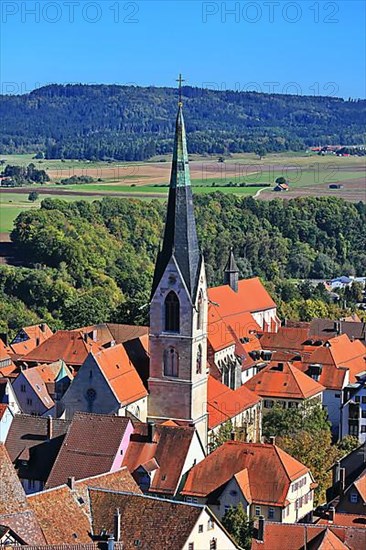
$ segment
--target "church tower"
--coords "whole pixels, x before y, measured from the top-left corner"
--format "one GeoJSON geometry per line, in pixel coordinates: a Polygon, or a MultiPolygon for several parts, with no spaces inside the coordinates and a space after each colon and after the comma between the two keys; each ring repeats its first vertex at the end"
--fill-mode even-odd
{"type": "Polygon", "coordinates": [[[180,94],[176,124],[173,156],[167,212],[163,244],[157,258],[153,283],[150,308],[150,333],[149,337],[150,361],[148,415],[149,421],[162,422],[172,418],[180,424],[194,426],[206,451],[207,445],[207,308],[208,304],[206,279],[204,261],[199,249],[194,214],[182,103],[180,94]]]}
{"type": "Polygon", "coordinates": [[[238,269],[233,252],[232,247],[230,250],[229,256],[224,272],[224,284],[230,286],[235,292],[239,292],[238,291],[239,269],[238,269]]]}

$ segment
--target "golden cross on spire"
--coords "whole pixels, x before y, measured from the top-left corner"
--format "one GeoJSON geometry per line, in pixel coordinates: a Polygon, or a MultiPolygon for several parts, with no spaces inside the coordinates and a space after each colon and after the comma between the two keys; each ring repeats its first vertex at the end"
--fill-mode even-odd
{"type": "Polygon", "coordinates": [[[179,96],[179,100],[178,105],[182,106],[182,82],[186,82],[185,81],[182,77],[181,73],[180,72],[178,79],[176,80],[178,83],[179,96]]]}

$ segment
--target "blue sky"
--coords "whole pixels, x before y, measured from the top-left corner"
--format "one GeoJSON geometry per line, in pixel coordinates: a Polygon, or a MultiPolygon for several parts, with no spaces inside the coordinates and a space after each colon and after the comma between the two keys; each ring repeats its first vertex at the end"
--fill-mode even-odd
{"type": "Polygon", "coordinates": [[[46,0],[32,1],[1,0],[1,93],[24,93],[47,83],[110,83],[165,86],[174,86],[177,73],[182,72],[190,85],[216,88],[283,92],[311,95],[331,95],[345,97],[365,97],[365,4],[362,0],[310,1],[261,0],[236,2],[185,0],[176,1],[164,0],[127,1],[111,0],[46,0]]]}

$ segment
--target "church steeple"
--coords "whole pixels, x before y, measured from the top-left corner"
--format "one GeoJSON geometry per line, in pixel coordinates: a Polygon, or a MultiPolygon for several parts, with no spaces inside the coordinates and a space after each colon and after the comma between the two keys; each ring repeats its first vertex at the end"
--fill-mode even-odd
{"type": "Polygon", "coordinates": [[[170,259],[174,255],[192,300],[194,300],[197,287],[197,282],[200,266],[200,254],[197,237],[190,178],[186,136],[182,107],[181,94],[180,96],[175,131],[175,136],[166,221],[162,250],[158,253],[152,289],[153,296],[170,259]]]}
{"type": "Polygon", "coordinates": [[[228,261],[225,268],[224,273],[224,284],[229,285],[236,293],[238,290],[239,270],[236,263],[232,248],[231,246],[228,261]]]}
{"type": "Polygon", "coordinates": [[[170,419],[177,421],[180,425],[194,426],[206,450],[208,428],[207,419],[207,321],[208,309],[207,286],[204,261],[199,251],[196,229],[190,180],[186,139],[182,108],[180,76],[179,81],[179,98],[166,222],[162,249],[158,254],[155,270],[150,306],[149,349],[150,353],[149,376],[148,419],[156,423],[163,422],[170,419]]]}

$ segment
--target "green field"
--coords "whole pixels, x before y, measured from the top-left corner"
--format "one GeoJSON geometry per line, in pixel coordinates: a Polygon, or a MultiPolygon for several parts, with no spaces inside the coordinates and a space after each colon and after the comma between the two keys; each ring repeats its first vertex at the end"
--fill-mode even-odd
{"type": "MultiPolygon", "coordinates": [[[[0,192],[0,232],[7,232],[11,230],[14,219],[23,210],[39,207],[42,199],[58,197],[68,201],[81,200],[93,201],[105,196],[135,196],[148,200],[155,198],[164,200],[168,192],[169,165],[170,155],[157,157],[147,162],[134,163],[112,162],[94,162],[70,160],[36,160],[30,155],[2,155],[7,164],[26,165],[32,162],[39,168],[51,172],[53,181],[41,188],[40,198],[35,204],[28,201],[28,192],[18,194],[10,192],[0,192]],[[92,175],[95,181],[90,184],[56,185],[56,181],[72,176],[74,172],[78,174],[88,175],[88,169],[93,170],[92,175]],[[163,158],[169,162],[165,163],[158,162],[163,158]],[[98,182],[99,170],[102,181],[98,182]],[[46,192],[52,189],[52,195],[46,192]]],[[[297,189],[303,194],[305,189],[309,187],[309,194],[317,193],[316,186],[321,186],[322,190],[331,195],[336,193],[328,188],[329,183],[340,183],[359,179],[355,197],[349,197],[350,200],[365,200],[362,194],[363,183],[359,180],[364,175],[365,157],[344,157],[327,156],[323,157],[309,153],[288,153],[267,155],[262,161],[253,153],[233,155],[221,165],[217,165],[217,157],[208,158],[195,155],[190,156],[193,165],[191,171],[193,192],[197,194],[210,193],[217,191],[244,196],[254,196],[263,188],[266,198],[271,198],[272,194],[268,193],[277,177],[284,176],[289,180],[291,192],[297,189]],[[258,185],[254,187],[239,187],[242,182],[258,185]],[[218,176],[214,178],[209,169],[212,165],[218,176]],[[260,185],[271,183],[268,189],[260,185]],[[196,177],[207,172],[207,177],[196,177]],[[231,181],[236,186],[228,186],[231,181]]],[[[343,191],[337,190],[337,195],[342,197],[343,191]]],[[[276,192],[272,198],[279,196],[276,192]]]]}

